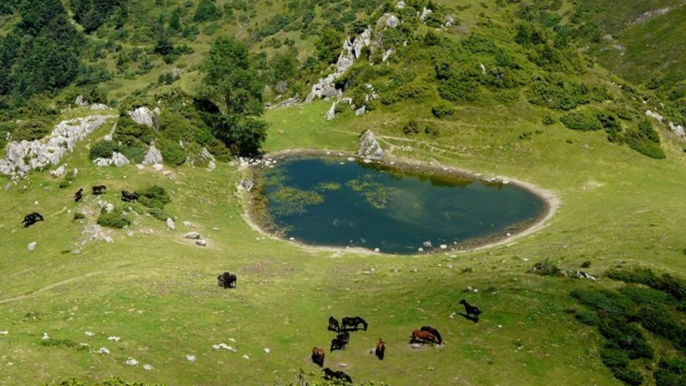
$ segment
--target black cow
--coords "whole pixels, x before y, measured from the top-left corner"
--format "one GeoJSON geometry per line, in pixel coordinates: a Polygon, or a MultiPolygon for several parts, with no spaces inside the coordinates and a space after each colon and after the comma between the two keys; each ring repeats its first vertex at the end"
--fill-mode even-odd
{"type": "Polygon", "coordinates": [[[44,221],[44,219],[42,215],[36,212],[34,212],[25,216],[23,221],[22,223],[25,228],[26,228],[34,224],[39,221],[44,221]]]}
{"type": "Polygon", "coordinates": [[[340,332],[340,326],[338,320],[337,320],[332,316],[330,316],[329,321],[328,330],[331,331],[340,332]]]}
{"type": "Polygon", "coordinates": [[[463,299],[458,303],[464,305],[466,314],[467,314],[467,318],[468,318],[477,323],[479,319],[479,315],[482,313],[478,307],[470,305],[465,299],[463,299]]]}
{"type": "Polygon", "coordinates": [[[128,191],[124,190],[121,193],[122,196],[121,199],[124,202],[132,202],[138,200],[139,195],[137,194],[139,193],[132,193],[128,191]]]}
{"type": "Polygon", "coordinates": [[[227,288],[236,288],[237,276],[228,272],[224,272],[224,273],[218,276],[217,279],[218,281],[218,285],[226,289],[227,288]]]}
{"type": "Polygon", "coordinates": [[[353,382],[350,376],[349,376],[345,373],[341,371],[336,371],[332,370],[329,368],[325,368],[321,371],[324,372],[324,376],[323,376],[325,380],[340,380],[346,383],[352,384],[353,382]]]}
{"type": "Polygon", "coordinates": [[[81,188],[75,193],[74,197],[74,201],[76,202],[78,202],[82,199],[83,195],[83,188],[81,188]]]}
{"type": "Polygon", "coordinates": [[[339,333],[336,338],[332,339],[331,343],[330,352],[332,352],[335,350],[345,350],[345,346],[349,343],[349,336],[350,336],[348,332],[344,331],[344,332],[339,333]]]}
{"type": "Polygon", "coordinates": [[[95,195],[100,195],[105,193],[107,188],[106,187],[105,185],[102,185],[98,186],[93,186],[92,189],[92,194],[95,195]]]}
{"type": "Polygon", "coordinates": [[[430,326],[422,326],[420,330],[428,332],[435,336],[438,340],[438,344],[441,345],[442,343],[442,338],[438,330],[435,329],[430,326]]]}
{"type": "Polygon", "coordinates": [[[362,323],[364,331],[366,331],[368,327],[368,323],[362,318],[358,316],[354,317],[344,317],[342,320],[341,329],[344,330],[359,330],[358,325],[362,323]]]}

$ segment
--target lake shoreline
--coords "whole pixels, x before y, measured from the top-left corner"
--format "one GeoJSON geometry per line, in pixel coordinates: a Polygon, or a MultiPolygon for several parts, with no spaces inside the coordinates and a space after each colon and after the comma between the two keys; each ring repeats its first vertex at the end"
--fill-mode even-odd
{"type": "Polygon", "coordinates": [[[480,181],[486,184],[511,184],[527,191],[539,198],[543,203],[543,207],[538,214],[529,220],[508,227],[503,233],[469,240],[448,245],[446,249],[434,248],[424,251],[417,251],[412,254],[396,254],[380,252],[361,247],[322,246],[303,243],[295,239],[281,237],[278,233],[268,231],[274,227],[259,220],[253,204],[254,193],[249,193],[247,206],[242,216],[249,226],[263,235],[276,240],[286,241],[297,245],[311,252],[343,252],[368,255],[391,256],[395,257],[404,256],[430,255],[444,253],[451,253],[455,254],[472,252],[512,243],[522,238],[537,232],[546,227],[561,205],[561,201],[557,195],[551,191],[543,189],[533,184],[504,176],[493,176],[489,177],[467,170],[449,166],[424,163],[420,161],[402,158],[391,157],[381,160],[366,160],[346,151],[306,149],[292,149],[265,155],[262,163],[248,167],[252,179],[257,171],[267,164],[297,158],[328,158],[344,160],[350,162],[362,162],[379,166],[403,173],[418,174],[428,174],[453,178],[467,178],[480,181]]]}

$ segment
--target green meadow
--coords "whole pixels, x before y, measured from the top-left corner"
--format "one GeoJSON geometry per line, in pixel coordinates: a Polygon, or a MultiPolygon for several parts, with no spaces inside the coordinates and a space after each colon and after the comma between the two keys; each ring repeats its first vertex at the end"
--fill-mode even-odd
{"type": "MultiPolygon", "coordinates": [[[[46,171],[36,172],[0,194],[0,277],[0,332],[0,376],[1,385],[38,385],[74,376],[93,382],[117,376],[127,380],[172,385],[271,385],[292,382],[300,371],[319,372],[309,359],[313,345],[327,349],[334,334],[326,330],[328,316],[363,316],[369,323],[369,331],[353,332],[347,350],[326,354],[325,366],[348,373],[356,382],[385,382],[391,385],[463,385],[620,385],[598,357],[603,341],[596,329],[575,321],[574,311],[582,309],[568,293],[578,288],[614,288],[618,284],[601,276],[607,268],[641,266],[686,277],[686,258],[682,219],[686,156],[669,131],[660,131],[668,159],[652,160],[624,146],[611,145],[601,132],[584,133],[568,130],[559,123],[549,126],[526,123],[541,112],[528,108],[517,111],[463,107],[441,125],[441,136],[404,136],[400,127],[410,115],[423,124],[432,120],[408,106],[397,111],[355,118],[350,110],[328,123],[322,117],[330,105],[324,102],[271,110],[264,117],[271,123],[265,148],[268,154],[293,149],[327,149],[333,151],[355,151],[357,137],[364,128],[374,130],[389,157],[464,169],[487,176],[503,176],[531,183],[556,194],[562,205],[540,231],[508,243],[468,252],[410,256],[394,256],[303,247],[257,231],[245,221],[251,198],[235,186],[250,173],[236,164],[220,163],[215,171],[184,165],[166,176],[148,166],[141,171],[135,166],[95,168],[88,160],[88,146],[109,132],[108,123],[88,138],[63,161],[80,172],[65,190],[46,171]],[[114,242],[93,241],[85,231],[97,218],[98,198],[90,194],[90,185],[107,185],[109,192],[100,198],[121,207],[119,192],[159,184],[169,192],[173,201],[164,208],[175,218],[176,230],[169,230],[163,221],[141,214],[127,230],[102,229],[114,242]],[[578,269],[585,260],[591,263],[587,271],[601,277],[596,281],[527,274],[533,263],[547,260],[566,269],[578,269]],[[410,331],[428,324],[440,330],[446,344],[413,349],[409,343],[410,331]],[[462,297],[483,310],[479,324],[460,316],[462,297]],[[225,290],[217,286],[216,276],[225,270],[238,274],[237,288],[225,290]],[[26,229],[20,225],[24,215],[34,211],[42,213],[46,220],[26,229]],[[369,353],[380,337],[388,344],[384,362],[369,353]],[[208,244],[202,248],[181,236],[190,231],[199,232],[208,244]],[[73,193],[82,186],[86,192],[83,202],[73,203],[73,193]],[[213,349],[219,342],[234,347],[237,352],[213,349]],[[124,364],[130,357],[140,362],[136,367],[124,364]],[[76,211],[86,214],[84,220],[73,220],[76,211]],[[533,132],[529,138],[519,139],[522,132],[533,132]],[[26,248],[30,242],[38,243],[32,252],[26,248]],[[110,355],[96,352],[104,346],[110,355]]],[[[653,336],[650,341],[660,351],[668,344],[653,336]]]]}

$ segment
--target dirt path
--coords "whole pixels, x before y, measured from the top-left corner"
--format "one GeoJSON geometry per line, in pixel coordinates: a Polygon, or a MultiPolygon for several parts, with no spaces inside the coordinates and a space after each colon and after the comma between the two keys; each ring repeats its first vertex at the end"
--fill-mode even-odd
{"type": "Polygon", "coordinates": [[[61,281],[39,289],[26,294],[11,298],[0,300],[0,304],[4,304],[18,300],[20,300],[45,292],[57,287],[86,278],[97,275],[105,273],[104,271],[98,271],[86,274],[73,278],[61,281]]]}

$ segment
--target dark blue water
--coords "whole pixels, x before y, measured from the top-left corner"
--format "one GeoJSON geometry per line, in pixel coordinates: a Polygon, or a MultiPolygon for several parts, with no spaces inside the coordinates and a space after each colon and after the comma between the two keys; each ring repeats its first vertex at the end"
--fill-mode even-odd
{"type": "Polygon", "coordinates": [[[437,248],[442,244],[452,247],[458,244],[505,234],[520,225],[537,217],[546,208],[543,200],[526,190],[510,184],[487,184],[478,180],[468,180],[459,176],[403,175],[388,169],[384,170],[355,162],[313,158],[281,161],[275,168],[263,171],[266,182],[263,192],[267,198],[267,209],[274,224],[285,232],[287,238],[292,237],[303,243],[321,246],[360,247],[392,254],[413,254],[421,247],[426,251],[437,248]],[[424,242],[432,243],[429,248],[424,242]]]}

